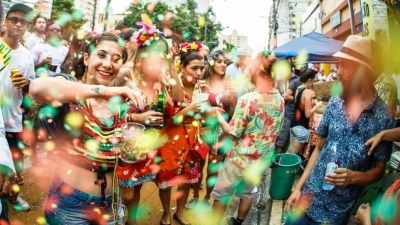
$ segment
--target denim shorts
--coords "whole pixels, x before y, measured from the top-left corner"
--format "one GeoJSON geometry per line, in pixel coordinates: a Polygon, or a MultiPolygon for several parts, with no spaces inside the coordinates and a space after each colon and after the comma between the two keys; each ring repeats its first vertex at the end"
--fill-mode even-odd
{"type": "Polygon", "coordinates": [[[299,143],[304,143],[308,142],[310,133],[310,129],[306,129],[305,127],[298,125],[300,126],[295,126],[290,129],[290,138],[293,139],[299,143]]]}
{"type": "MultiPolygon", "coordinates": [[[[64,225],[71,224],[78,225],[105,224],[114,225],[114,219],[112,211],[112,195],[106,195],[107,206],[100,210],[100,207],[103,206],[101,196],[94,196],[81,191],[72,187],[59,178],[59,177],[56,173],[50,186],[48,195],[45,202],[45,217],[47,225],[64,225]]],[[[121,224],[125,208],[121,203],[118,212],[118,219],[116,224],[121,224]]]]}

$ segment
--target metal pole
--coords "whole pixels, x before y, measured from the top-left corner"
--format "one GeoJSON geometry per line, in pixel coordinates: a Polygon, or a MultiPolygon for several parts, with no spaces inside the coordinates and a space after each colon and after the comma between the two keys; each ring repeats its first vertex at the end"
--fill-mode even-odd
{"type": "Polygon", "coordinates": [[[207,23],[205,23],[205,38],[204,43],[207,43],[207,23]]]}
{"type": "Polygon", "coordinates": [[[105,15],[104,24],[103,31],[106,31],[107,30],[108,20],[109,12],[110,4],[111,0],[107,0],[107,3],[105,11],[105,15]]]}
{"type": "Polygon", "coordinates": [[[348,0],[348,6],[350,14],[350,20],[351,34],[354,35],[355,33],[355,27],[354,16],[354,12],[353,7],[352,0],[348,0]]]}
{"type": "Polygon", "coordinates": [[[95,0],[94,3],[93,11],[92,22],[91,27],[93,32],[95,29],[96,14],[97,6],[97,1],[99,0],[95,0]]]}

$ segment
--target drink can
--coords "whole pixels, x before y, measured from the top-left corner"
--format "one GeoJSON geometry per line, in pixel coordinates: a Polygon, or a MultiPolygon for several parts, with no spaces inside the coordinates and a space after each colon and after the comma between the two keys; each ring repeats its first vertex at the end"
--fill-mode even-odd
{"type": "Polygon", "coordinates": [[[12,70],[11,68],[11,73],[10,78],[13,79],[14,79],[14,75],[21,72],[18,70],[20,69],[14,68],[12,70]]]}
{"type": "Polygon", "coordinates": [[[52,59],[52,57],[53,56],[49,55],[48,54],[47,59],[52,59]]]}

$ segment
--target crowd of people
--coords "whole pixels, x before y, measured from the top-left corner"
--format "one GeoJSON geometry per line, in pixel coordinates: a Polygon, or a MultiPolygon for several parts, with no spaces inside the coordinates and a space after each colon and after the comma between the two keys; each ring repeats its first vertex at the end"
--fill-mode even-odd
{"type": "MultiPolygon", "coordinates": [[[[285,224],[345,224],[364,187],[381,179],[392,150],[390,142],[400,140],[398,129],[394,129],[394,116],[387,110],[388,106],[379,96],[373,85],[380,74],[380,58],[375,55],[375,43],[363,37],[351,35],[334,57],[338,58],[338,70],[334,69],[326,80],[324,72],[296,63],[297,52],[288,52],[283,59],[278,59],[270,52],[261,52],[252,60],[244,48],[227,53],[220,49],[209,50],[207,46],[198,42],[169,44],[164,33],[156,29],[148,15],[142,15],[142,21],[137,21],[138,28],[126,28],[119,33],[105,32],[98,34],[78,33],[66,47],[61,39],[63,28],[56,24],[51,24],[39,14],[30,22],[27,16],[33,9],[19,2],[6,13],[0,51],[1,59],[4,65],[0,70],[1,89],[0,142],[0,195],[2,199],[0,221],[8,223],[7,201],[21,205],[23,210],[29,210],[29,204],[12,188],[14,183],[21,185],[25,182],[22,176],[24,155],[30,155],[33,166],[46,166],[36,152],[38,142],[52,141],[57,143],[55,149],[47,153],[49,158],[57,164],[44,206],[45,224],[139,224],[137,219],[142,185],[153,181],[159,189],[159,196],[163,209],[159,224],[171,224],[173,219],[180,224],[190,224],[183,211],[201,205],[203,210],[210,215],[209,224],[219,224],[233,195],[240,198],[237,217],[225,217],[226,224],[241,225],[251,208],[255,188],[276,153],[299,154],[310,140],[310,121],[323,102],[314,102],[313,82],[341,80],[343,94],[331,98],[316,131],[319,139],[302,174],[285,206],[290,215],[285,224]],[[125,148],[125,130],[130,126],[144,129],[144,133],[151,135],[152,147],[140,152],[125,148]],[[333,173],[325,174],[331,147],[338,144],[336,162],[338,168],[333,173]],[[175,214],[171,212],[171,190],[176,187],[179,194],[175,214]],[[278,61],[284,61],[290,68],[289,74],[275,74],[278,61]],[[24,42],[20,41],[30,23],[35,31],[24,42]],[[199,197],[204,176],[207,195],[199,197]],[[336,186],[328,191],[321,187],[324,182],[336,186]],[[254,177],[249,178],[249,171],[259,171],[254,177]],[[187,199],[192,186],[194,194],[192,199],[187,199]],[[132,161],[123,157],[130,154],[132,161]]],[[[376,218],[378,224],[395,224],[399,219],[400,213],[395,211],[388,216],[384,205],[376,218]]],[[[358,224],[370,225],[369,205],[362,205],[356,218],[358,224]]],[[[397,181],[385,196],[387,203],[398,208],[397,192],[400,186],[397,181]]]]}

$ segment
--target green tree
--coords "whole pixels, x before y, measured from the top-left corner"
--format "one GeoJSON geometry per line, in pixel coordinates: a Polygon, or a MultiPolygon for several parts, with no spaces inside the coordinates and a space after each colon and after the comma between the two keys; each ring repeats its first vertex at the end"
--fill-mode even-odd
{"type": "Polygon", "coordinates": [[[87,20],[82,13],[78,9],[74,9],[74,4],[72,0],[54,0],[51,13],[51,18],[49,23],[55,23],[63,27],[63,38],[68,40],[73,35],[77,33],[77,32],[87,20]]]}
{"type": "Polygon", "coordinates": [[[213,11],[212,7],[209,7],[207,11],[207,12],[201,14],[205,21],[205,27],[201,28],[203,29],[203,32],[201,32],[201,40],[203,40],[206,42],[205,43],[218,40],[217,33],[223,30],[223,27],[221,23],[215,20],[216,16],[215,12],[213,11]]]}
{"type": "Polygon", "coordinates": [[[183,36],[179,38],[172,38],[178,41],[200,41],[202,42],[217,41],[217,32],[223,29],[221,23],[215,21],[216,14],[211,7],[204,13],[200,14],[196,12],[198,6],[195,0],[187,0],[184,4],[178,5],[175,9],[171,9],[166,3],[158,2],[154,5],[154,9],[151,11],[147,10],[152,3],[142,4],[131,4],[127,11],[130,15],[125,16],[123,24],[122,24],[116,28],[119,29],[123,26],[132,27],[137,27],[136,22],[141,21],[141,14],[145,13],[149,15],[149,16],[159,29],[161,29],[167,26],[176,34],[183,36]],[[167,12],[173,12],[174,16],[172,21],[165,21],[164,18],[167,12]],[[203,23],[199,23],[199,18],[203,19],[203,23]]]}
{"type": "Polygon", "coordinates": [[[176,7],[175,12],[174,18],[174,22],[171,28],[174,32],[181,33],[184,41],[192,42],[193,41],[201,41],[201,29],[198,25],[197,19],[195,22],[195,19],[199,17],[195,11],[197,7],[197,3],[195,1],[194,4],[189,4],[187,3],[176,7]]]}
{"type": "Polygon", "coordinates": [[[149,4],[154,4],[152,3],[147,3],[146,5],[136,4],[131,3],[127,11],[130,13],[126,16],[124,18],[123,24],[119,24],[119,26],[116,26],[116,29],[120,29],[123,25],[124,26],[135,28],[141,28],[140,26],[136,25],[136,22],[142,21],[141,16],[143,14],[147,14],[151,19],[156,26],[158,28],[162,28],[162,24],[160,23],[164,20],[164,16],[165,16],[167,12],[172,12],[172,11],[168,5],[162,2],[158,2],[154,5],[154,9],[150,11],[148,9],[152,6],[149,4]]]}

